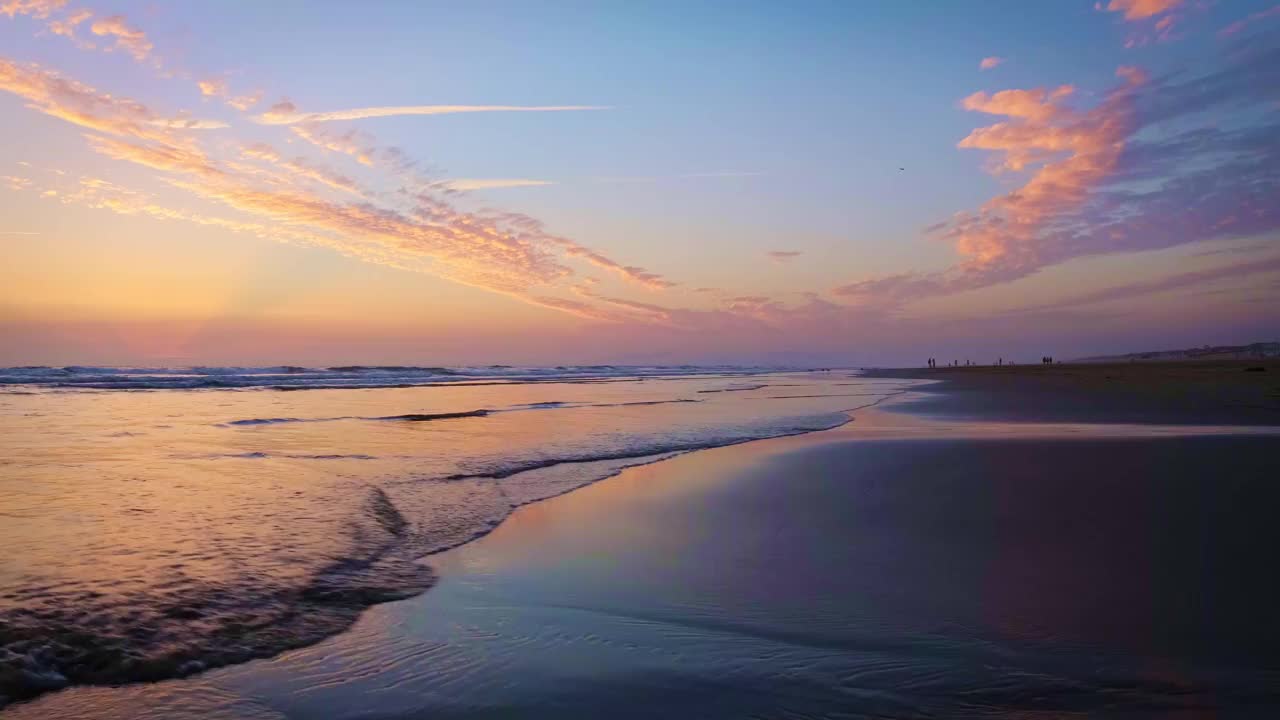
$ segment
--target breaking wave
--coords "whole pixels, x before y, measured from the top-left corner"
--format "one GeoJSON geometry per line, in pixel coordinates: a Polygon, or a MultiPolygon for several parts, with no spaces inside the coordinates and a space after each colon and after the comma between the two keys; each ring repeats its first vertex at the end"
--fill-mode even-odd
{"type": "MultiPolygon", "coordinates": [[[[47,483],[67,482],[66,497],[91,509],[54,506],[37,493],[14,517],[30,524],[0,530],[0,540],[26,542],[24,573],[5,574],[0,596],[0,705],[71,685],[157,680],[271,655],[342,631],[369,605],[414,595],[430,586],[434,577],[421,558],[484,535],[520,506],[582,487],[631,467],[706,448],[834,428],[849,420],[839,400],[761,405],[719,374],[681,391],[716,390],[695,399],[674,397],[666,382],[575,389],[548,401],[526,402],[528,388],[477,388],[462,397],[473,409],[439,406],[428,411],[400,412],[401,395],[346,394],[293,400],[269,394],[228,396],[192,393],[174,402],[157,403],[152,396],[120,395],[123,406],[108,408],[99,395],[15,398],[14,419],[51,401],[80,408],[60,431],[67,448],[76,448],[99,424],[92,412],[107,412],[108,423],[130,418],[109,451],[137,454],[97,464],[90,458],[83,475],[74,475],[52,454],[52,466],[32,466],[47,483]],[[89,511],[113,523],[113,534],[87,533],[50,518],[88,516],[89,511]],[[24,539],[22,527],[55,527],[68,534],[46,547],[24,539]],[[217,422],[230,405],[261,414],[217,422]],[[556,424],[547,424],[518,410],[555,411],[556,424]],[[358,430],[340,422],[366,423],[358,430]]],[[[159,378],[193,378],[192,372],[156,372],[139,382],[139,370],[91,368],[23,368],[0,371],[0,383],[42,377],[47,385],[74,377],[123,379],[117,390],[159,378]]],[[[307,378],[317,371],[285,367],[202,369],[197,377],[272,385],[285,376],[307,378]]],[[[441,378],[440,368],[348,367],[322,371],[368,376],[441,378]]],[[[542,378],[625,372],[617,367],[556,368],[542,378]]],[[[46,426],[28,421],[32,447],[48,443],[46,426]]],[[[509,378],[528,369],[501,367],[464,370],[509,378]]],[[[705,368],[671,368],[691,377],[705,368]]]]}
{"type": "Polygon", "coordinates": [[[97,366],[31,366],[0,368],[0,386],[26,386],[55,389],[114,390],[186,390],[199,389],[222,390],[264,388],[276,390],[367,389],[412,387],[445,384],[559,382],[606,382],[649,377],[682,377],[712,374],[737,375],[774,371],[781,368],[748,368],[732,366],[618,366],[602,365],[542,367],[492,366],[453,367],[352,365],[315,368],[288,365],[255,367],[130,368],[97,366]]]}

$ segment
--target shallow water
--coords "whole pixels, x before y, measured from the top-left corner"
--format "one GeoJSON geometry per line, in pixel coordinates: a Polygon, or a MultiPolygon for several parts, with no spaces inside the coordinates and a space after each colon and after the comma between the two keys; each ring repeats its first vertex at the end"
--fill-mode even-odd
{"type": "Polygon", "coordinates": [[[525,506],[486,538],[433,557],[441,582],[425,595],[372,608],[351,630],[307,648],[181,680],[115,689],[78,688],[14,708],[16,718],[326,718],[577,717],[998,718],[1002,720],[1265,718],[1280,710],[1280,586],[1266,570],[1280,533],[1272,518],[1280,493],[1272,478],[1275,434],[1233,435],[1224,427],[1177,435],[1136,427],[990,425],[975,433],[964,427],[907,423],[907,439],[887,439],[893,420],[864,413],[850,426],[833,432],[696,453],[638,469],[548,502],[525,506]]]}
{"type": "Polygon", "coordinates": [[[434,581],[430,570],[415,559],[483,535],[521,504],[569,491],[632,466],[689,450],[833,427],[847,421],[844,411],[889,397],[911,383],[861,380],[844,373],[698,374],[685,367],[637,378],[618,368],[585,370],[480,369],[447,376],[434,369],[331,370],[314,373],[277,369],[178,372],[32,369],[0,373],[7,384],[0,396],[0,619],[0,694],[19,699],[71,684],[160,679],[266,655],[315,641],[349,626],[367,605],[416,594],[434,581]],[[422,386],[280,392],[281,376],[320,375],[310,386],[331,387],[337,374],[405,383],[408,376],[425,376],[422,386]],[[142,383],[168,388],[173,377],[244,385],[244,389],[131,389],[142,383]],[[68,388],[67,377],[92,378],[68,388]],[[497,375],[499,382],[469,380],[497,375]]]}

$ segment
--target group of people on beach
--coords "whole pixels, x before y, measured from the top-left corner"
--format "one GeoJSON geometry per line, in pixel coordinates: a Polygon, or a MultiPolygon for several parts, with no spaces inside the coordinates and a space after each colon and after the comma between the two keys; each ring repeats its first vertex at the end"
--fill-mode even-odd
{"type": "MultiPolygon", "coordinates": [[[[931,369],[936,369],[938,366],[937,361],[934,357],[927,360],[927,367],[931,369]]],[[[960,367],[961,365],[960,361],[956,360],[945,366],[946,367],[960,367]]],[[[994,365],[1001,366],[1005,365],[1003,357],[999,357],[994,365]]],[[[970,360],[965,360],[963,365],[967,367],[974,365],[970,360]]],[[[1015,365],[1012,361],[1008,365],[1015,365]]]]}

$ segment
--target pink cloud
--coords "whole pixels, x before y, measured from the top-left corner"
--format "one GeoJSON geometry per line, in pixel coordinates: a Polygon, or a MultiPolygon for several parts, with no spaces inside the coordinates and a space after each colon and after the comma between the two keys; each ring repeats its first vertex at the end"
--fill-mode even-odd
{"type": "Polygon", "coordinates": [[[1262,115],[1255,127],[1224,129],[1210,123],[1169,132],[1215,108],[1263,107],[1276,100],[1275,93],[1258,89],[1280,87],[1280,48],[1254,45],[1234,54],[1229,66],[1203,76],[1172,75],[1153,83],[1141,69],[1121,66],[1116,73],[1125,83],[1107,92],[1095,107],[1080,110],[1065,104],[1072,88],[1017,90],[969,95],[961,104],[968,109],[1005,117],[1000,122],[973,130],[958,147],[991,151],[993,171],[1028,173],[1024,184],[972,210],[955,215],[936,236],[953,244],[962,261],[945,271],[930,273],[907,272],[850,283],[833,291],[867,306],[893,307],[917,298],[974,290],[1018,279],[1074,258],[1116,252],[1132,252],[1216,239],[1249,237],[1280,229],[1280,147],[1274,141],[1280,127],[1271,116],[1262,115]],[[1162,128],[1154,136],[1142,133],[1149,128],[1162,128]]]}
{"type": "Polygon", "coordinates": [[[197,86],[202,96],[220,98],[228,105],[238,110],[245,111],[261,100],[262,95],[260,91],[251,95],[236,96],[231,93],[228,82],[222,78],[208,78],[197,81],[197,86]]]}
{"type": "Polygon", "coordinates": [[[568,105],[564,106],[458,105],[431,105],[371,107],[309,113],[299,112],[292,103],[285,101],[272,107],[266,112],[254,117],[255,122],[268,125],[288,125],[300,123],[319,123],[335,121],[410,115],[430,115],[468,113],[514,112],[555,112],[605,110],[610,109],[602,106],[568,105]]]}
{"type": "Polygon", "coordinates": [[[205,121],[189,118],[166,118],[156,113],[141,103],[127,98],[116,97],[37,66],[20,64],[0,58],[0,90],[12,93],[27,100],[33,109],[89,129],[121,136],[128,136],[180,145],[189,144],[189,140],[174,131],[222,126],[215,121],[205,121]]]}
{"type": "Polygon", "coordinates": [[[1105,9],[1110,12],[1122,12],[1125,20],[1132,21],[1141,20],[1165,13],[1183,4],[1183,0],[1111,0],[1105,9]]]}
{"type": "Polygon", "coordinates": [[[197,81],[197,85],[203,97],[220,97],[226,94],[228,87],[225,79],[217,78],[210,78],[197,81]]]}
{"type": "MultiPolygon", "coordinates": [[[[1094,5],[1096,9],[1122,13],[1125,22],[1139,25],[1139,29],[1129,34],[1124,43],[1125,48],[1141,47],[1153,42],[1167,42],[1177,39],[1176,28],[1183,19],[1181,14],[1173,12],[1184,5],[1184,0],[1112,0],[1104,9],[1100,3],[1094,5]]],[[[1192,10],[1198,9],[1193,5],[1192,10]]]]}
{"type": "Polygon", "coordinates": [[[50,31],[54,34],[74,40],[76,27],[92,17],[93,13],[85,8],[74,12],[62,20],[55,20],[50,22],[48,26],[50,31]]]}
{"type": "Polygon", "coordinates": [[[100,36],[109,36],[115,38],[115,47],[123,50],[139,61],[146,59],[154,48],[153,43],[149,40],[144,32],[129,25],[123,16],[115,15],[94,22],[90,27],[93,34],[100,36]]]}
{"type": "Polygon", "coordinates": [[[801,255],[802,251],[792,251],[774,250],[766,253],[769,258],[776,262],[787,262],[801,255]]]}
{"type": "Polygon", "coordinates": [[[980,62],[980,70],[988,70],[993,69],[1002,64],[1006,61],[1006,59],[998,56],[990,56],[983,58],[980,62]]]}
{"type": "Polygon", "coordinates": [[[67,0],[3,0],[0,4],[0,15],[6,15],[11,18],[20,15],[28,15],[38,19],[46,19],[55,11],[59,10],[67,4],[67,0]]]}
{"type": "Polygon", "coordinates": [[[343,133],[330,133],[318,125],[303,124],[290,126],[290,131],[299,138],[323,150],[349,155],[362,165],[373,166],[376,152],[372,137],[353,129],[343,133]]]}

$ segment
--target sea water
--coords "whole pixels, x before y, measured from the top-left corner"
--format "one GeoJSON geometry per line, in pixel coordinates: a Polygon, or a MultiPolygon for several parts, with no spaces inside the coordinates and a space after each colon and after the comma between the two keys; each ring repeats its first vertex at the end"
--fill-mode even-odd
{"type": "Polygon", "coordinates": [[[0,370],[0,609],[0,704],[73,684],[130,682],[180,676],[301,646],[347,628],[369,604],[416,595],[434,582],[425,556],[484,535],[519,506],[571,490],[631,467],[702,448],[832,428],[848,421],[848,412],[898,394],[912,383],[859,378],[851,372],[785,372],[738,368],[652,367],[469,368],[379,367],[289,368],[12,368],[0,370]]]}

